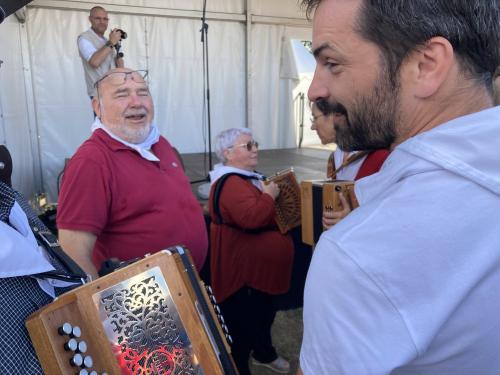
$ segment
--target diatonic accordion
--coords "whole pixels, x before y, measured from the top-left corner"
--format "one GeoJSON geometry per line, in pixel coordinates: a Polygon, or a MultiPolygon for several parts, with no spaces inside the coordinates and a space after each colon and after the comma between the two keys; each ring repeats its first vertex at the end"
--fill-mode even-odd
{"type": "Polygon", "coordinates": [[[354,193],[354,181],[332,180],[307,180],[301,182],[301,187],[302,227],[302,241],[307,244],[313,245],[318,241],[320,236],[323,231],[322,216],[324,210],[339,211],[343,208],[339,197],[339,193],[343,193],[350,205],[350,208],[353,209],[359,206],[354,193]]]}
{"type": "Polygon", "coordinates": [[[134,374],[165,374],[208,375],[237,374],[227,341],[228,336],[222,318],[216,313],[208,295],[193,266],[192,260],[185,248],[178,246],[157,253],[62,295],[52,303],[39,310],[27,319],[26,325],[44,372],[51,375],[66,374],[108,374],[113,375],[134,374]]]}
{"type": "Polygon", "coordinates": [[[265,182],[268,183],[272,181],[277,184],[280,190],[280,193],[275,201],[275,212],[276,210],[275,220],[281,233],[285,233],[301,224],[301,213],[300,188],[297,182],[293,169],[289,169],[278,173],[268,178],[265,182]]]}

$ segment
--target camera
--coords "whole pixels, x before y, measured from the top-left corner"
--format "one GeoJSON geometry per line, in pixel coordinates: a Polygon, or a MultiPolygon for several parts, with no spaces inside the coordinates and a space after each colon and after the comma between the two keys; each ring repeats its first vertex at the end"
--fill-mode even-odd
{"type": "Polygon", "coordinates": [[[120,37],[122,40],[127,38],[127,34],[124,30],[120,29],[116,29],[116,31],[120,32],[121,37],[120,37]]]}

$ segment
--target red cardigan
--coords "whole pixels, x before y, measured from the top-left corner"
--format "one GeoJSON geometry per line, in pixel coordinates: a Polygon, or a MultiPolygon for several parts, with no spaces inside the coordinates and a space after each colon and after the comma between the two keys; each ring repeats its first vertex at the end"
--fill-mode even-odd
{"type": "Polygon", "coordinates": [[[216,183],[212,187],[209,199],[209,209],[212,221],[210,229],[211,273],[212,288],[219,303],[243,287],[247,286],[271,294],[280,294],[288,291],[290,282],[293,257],[293,242],[290,235],[284,235],[279,232],[274,220],[275,211],[274,200],[268,194],[264,194],[249,181],[237,176],[230,176],[226,181],[220,194],[219,203],[220,213],[223,219],[223,224],[217,224],[213,209],[214,190],[216,183]]]}

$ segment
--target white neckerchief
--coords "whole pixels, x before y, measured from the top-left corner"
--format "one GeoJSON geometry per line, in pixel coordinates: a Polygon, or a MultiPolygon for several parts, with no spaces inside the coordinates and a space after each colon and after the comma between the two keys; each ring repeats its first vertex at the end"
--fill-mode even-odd
{"type": "Polygon", "coordinates": [[[97,129],[101,129],[107,133],[110,137],[119,142],[135,150],[145,159],[151,161],[160,161],[157,156],[153,154],[150,150],[152,145],[158,142],[160,135],[157,127],[153,122],[151,125],[151,129],[149,134],[146,138],[142,143],[136,144],[130,143],[118,137],[112,133],[101,123],[100,119],[96,117],[93,124],[91,128],[92,132],[97,129]]]}
{"type": "MultiPolygon", "coordinates": [[[[0,278],[27,276],[50,271],[55,269],[47,259],[45,251],[39,247],[24,212],[16,201],[10,213],[9,220],[10,225],[0,221],[0,237],[2,240],[0,247],[0,278]]],[[[42,290],[52,297],[55,297],[54,286],[67,286],[73,284],[67,282],[49,279],[36,279],[42,290]]]]}
{"type": "Polygon", "coordinates": [[[255,177],[255,179],[249,179],[259,190],[262,190],[261,181],[265,177],[261,174],[238,168],[229,166],[226,166],[221,163],[215,165],[213,170],[209,172],[210,179],[211,181],[211,185],[215,183],[219,178],[226,174],[231,173],[236,173],[251,177],[255,177]]]}

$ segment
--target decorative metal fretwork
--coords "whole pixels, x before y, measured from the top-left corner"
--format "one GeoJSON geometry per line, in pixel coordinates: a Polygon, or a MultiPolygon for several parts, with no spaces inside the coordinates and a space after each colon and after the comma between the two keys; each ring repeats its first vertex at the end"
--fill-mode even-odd
{"type": "Polygon", "coordinates": [[[107,336],[111,343],[123,373],[137,375],[155,374],[176,375],[198,375],[202,372],[192,351],[191,343],[182,324],[168,288],[159,268],[155,267],[149,271],[145,272],[94,295],[94,300],[99,310],[107,336]]]}

